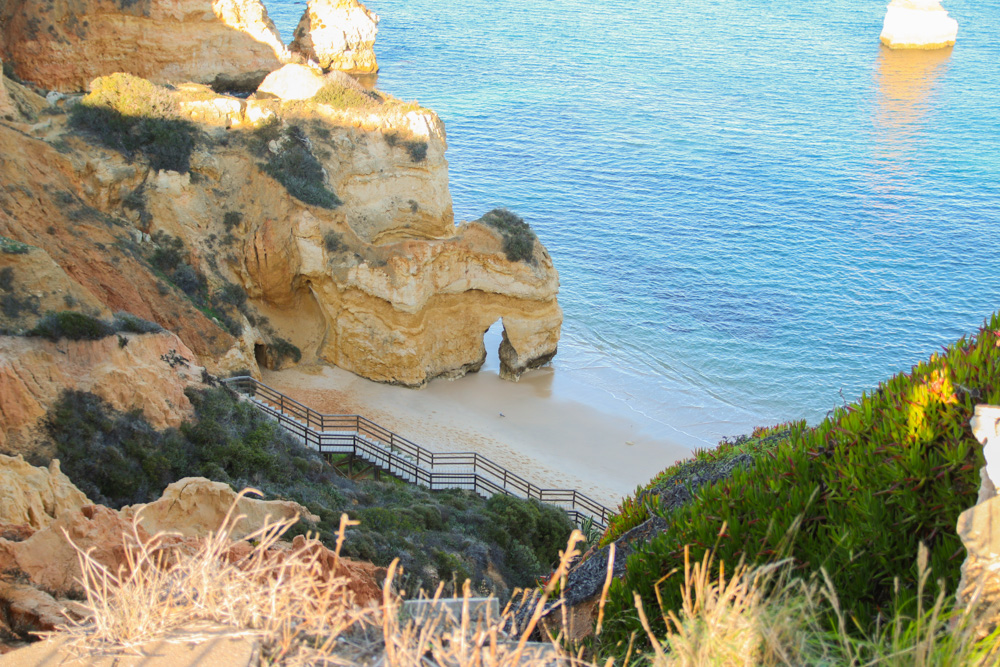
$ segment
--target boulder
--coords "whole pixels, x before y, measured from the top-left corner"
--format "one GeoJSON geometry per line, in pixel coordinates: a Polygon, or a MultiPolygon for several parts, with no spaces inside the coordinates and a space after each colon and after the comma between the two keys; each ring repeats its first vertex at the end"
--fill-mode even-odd
{"type": "Polygon", "coordinates": [[[325,70],[337,70],[361,73],[371,73],[379,71],[373,49],[380,18],[357,0],[309,0],[307,8],[296,29],[289,49],[309,61],[315,62],[325,70]]]}
{"type": "Polygon", "coordinates": [[[957,37],[958,25],[954,19],[950,18],[938,0],[893,0],[888,6],[880,39],[883,44],[892,49],[936,49],[954,45],[957,37]]]}
{"type": "MultiPolygon", "coordinates": [[[[583,555],[578,563],[574,565],[567,575],[565,589],[560,599],[546,606],[543,624],[555,633],[565,626],[570,640],[581,640],[593,633],[599,609],[598,605],[606,578],[611,545],[598,549],[592,549],[583,555]]],[[[615,551],[612,567],[612,578],[619,579],[625,574],[628,558],[642,546],[667,528],[667,521],[661,517],[656,515],[620,536],[614,543],[615,551]]],[[[530,615],[533,604],[518,613],[530,615]]]]}
{"type": "MultiPolygon", "coordinates": [[[[192,477],[179,480],[169,485],[164,491],[160,499],[151,503],[133,505],[122,508],[121,517],[130,523],[137,515],[139,524],[149,534],[164,532],[176,533],[184,537],[203,537],[218,530],[236,499],[236,494],[229,485],[198,477],[192,477]]],[[[280,500],[264,501],[245,497],[240,499],[236,514],[244,516],[231,527],[230,536],[238,540],[270,523],[301,516],[315,522],[320,519],[298,503],[280,500]]]]}
{"type": "Polygon", "coordinates": [[[25,0],[10,0],[0,5],[0,42],[3,46],[3,57],[12,61],[18,77],[48,89],[66,92],[84,90],[92,79],[117,72],[128,72],[159,83],[194,81],[228,87],[253,90],[268,72],[278,68],[289,55],[260,0],[147,0],[141,3],[112,0],[57,0],[42,4],[25,0]]]}
{"type": "Polygon", "coordinates": [[[967,604],[978,600],[980,609],[988,609],[994,615],[979,619],[978,627],[981,632],[988,632],[1000,625],[1000,531],[1000,497],[997,493],[996,483],[1000,478],[1000,406],[977,405],[970,424],[974,435],[982,445],[986,464],[980,471],[982,481],[977,504],[959,515],[956,529],[967,551],[967,556],[962,566],[962,578],[957,592],[967,604]]]}
{"type": "Polygon", "coordinates": [[[140,526],[137,531],[115,511],[100,505],[89,505],[72,512],[65,513],[43,530],[39,530],[24,541],[16,542],[0,539],[0,571],[19,573],[26,582],[59,596],[84,594],[79,581],[82,576],[77,550],[67,541],[67,535],[82,551],[89,551],[92,558],[114,573],[127,566],[125,544],[136,539],[145,540],[149,537],[140,526]]]}
{"type": "Polygon", "coordinates": [[[0,524],[19,524],[36,530],[46,527],[61,516],[77,511],[81,507],[92,504],[90,500],[74,486],[67,476],[61,472],[58,460],[52,460],[48,468],[36,467],[24,461],[23,456],[11,457],[0,454],[0,489],[4,489],[0,497],[0,524]]]}
{"type": "Polygon", "coordinates": [[[0,619],[11,632],[20,636],[35,635],[41,632],[52,632],[58,626],[67,622],[65,607],[49,594],[30,585],[0,581],[0,619]]]}
{"type": "Polygon", "coordinates": [[[326,81],[321,71],[309,66],[296,64],[288,64],[268,75],[257,89],[257,93],[265,93],[273,95],[283,100],[303,100],[310,99],[326,85],[326,81]]]}

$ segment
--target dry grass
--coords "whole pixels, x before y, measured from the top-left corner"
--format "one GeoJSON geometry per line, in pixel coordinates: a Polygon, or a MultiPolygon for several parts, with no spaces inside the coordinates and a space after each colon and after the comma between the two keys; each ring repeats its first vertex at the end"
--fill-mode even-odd
{"type": "MultiPolygon", "coordinates": [[[[230,563],[231,530],[243,517],[235,514],[235,502],[218,531],[194,546],[178,544],[171,534],[159,534],[148,540],[141,540],[136,517],[132,533],[123,544],[127,566],[114,573],[77,548],[90,616],[87,621],[67,627],[77,646],[88,651],[112,652],[133,649],[191,623],[203,620],[233,627],[235,633],[258,635],[275,659],[292,656],[302,647],[321,648],[357,624],[367,622],[373,611],[356,609],[346,578],[323,575],[315,540],[307,540],[303,548],[284,553],[274,548],[295,519],[268,525],[245,537],[255,546],[247,556],[230,563]]],[[[350,524],[343,518],[341,532],[350,524]]]]}
{"type": "MultiPolygon", "coordinates": [[[[550,584],[538,598],[523,629],[514,636],[516,608],[510,604],[493,623],[473,622],[469,612],[470,589],[466,584],[463,612],[458,620],[441,613],[429,618],[400,620],[401,599],[392,588],[399,562],[392,562],[382,589],[382,606],[363,609],[356,606],[346,578],[323,575],[314,540],[307,540],[304,547],[287,552],[276,547],[294,520],[275,523],[246,536],[254,548],[238,561],[230,558],[231,530],[242,517],[235,514],[235,503],[218,531],[193,545],[166,533],[142,540],[137,522],[123,543],[127,566],[114,573],[78,548],[89,617],[65,628],[76,651],[86,655],[135,652],[146,643],[159,639],[183,637],[183,630],[201,621],[229,627],[234,635],[248,635],[259,639],[268,664],[295,665],[446,665],[458,667],[502,667],[586,664],[567,655],[556,643],[541,646],[528,641],[557,582],[564,579],[582,536],[575,531],[550,584]]],[[[335,551],[337,558],[351,520],[343,515],[335,551]]],[[[435,593],[436,600],[443,592],[443,584],[435,593]]]]}
{"type": "Polygon", "coordinates": [[[997,611],[953,606],[942,591],[928,610],[922,604],[930,573],[927,563],[927,549],[921,545],[918,555],[917,608],[912,616],[897,606],[889,620],[868,637],[861,632],[842,605],[825,570],[809,581],[791,577],[790,560],[754,568],[739,565],[728,577],[722,564],[715,570],[708,554],[701,562],[691,563],[685,550],[684,580],[681,585],[683,602],[681,609],[664,614],[667,633],[661,640],[654,635],[646,616],[642,600],[635,594],[635,606],[654,652],[646,658],[656,667],[721,667],[830,665],[858,667],[883,666],[914,667],[983,667],[1000,664],[1000,629],[983,638],[974,631],[982,617],[997,611]],[[837,621],[834,629],[825,625],[830,617],[837,621]]]}
{"type": "MultiPolygon", "coordinates": [[[[85,654],[130,652],[151,641],[175,636],[196,621],[228,626],[234,634],[258,638],[268,665],[412,665],[468,667],[540,667],[544,665],[591,665],[583,659],[583,650],[572,656],[559,643],[566,629],[547,644],[529,642],[557,588],[561,591],[582,535],[575,530],[546,588],[514,596],[497,620],[472,619],[468,582],[459,619],[443,611],[425,618],[400,620],[401,600],[393,588],[399,561],[392,562],[383,585],[381,605],[364,610],[356,606],[347,579],[324,572],[315,539],[298,549],[277,548],[294,519],[267,526],[247,537],[254,546],[242,559],[230,558],[231,529],[240,519],[233,505],[218,532],[194,544],[162,533],[144,541],[136,524],[124,543],[127,566],[113,573],[78,548],[90,617],[65,628],[75,649],[85,654]]],[[[942,592],[929,610],[919,607],[911,617],[899,610],[870,637],[859,634],[824,571],[807,581],[793,577],[789,560],[754,568],[739,565],[728,574],[723,564],[715,567],[709,556],[693,564],[685,554],[681,608],[665,612],[666,636],[656,638],[644,610],[652,603],[635,596],[635,607],[654,652],[636,656],[631,642],[621,664],[625,667],[634,659],[660,667],[740,667],[754,665],[946,666],[979,667],[999,664],[1000,629],[984,639],[974,634],[980,618],[971,610],[953,612],[942,592]],[[832,616],[837,627],[826,625],[832,616]]],[[[924,547],[918,555],[917,599],[923,595],[930,574],[924,547]]],[[[337,559],[348,527],[354,523],[344,515],[341,521],[335,552],[337,559]]],[[[612,581],[609,567],[600,605],[597,626],[603,623],[603,602],[612,581]]],[[[432,599],[439,600],[445,585],[440,585],[432,599]]]]}

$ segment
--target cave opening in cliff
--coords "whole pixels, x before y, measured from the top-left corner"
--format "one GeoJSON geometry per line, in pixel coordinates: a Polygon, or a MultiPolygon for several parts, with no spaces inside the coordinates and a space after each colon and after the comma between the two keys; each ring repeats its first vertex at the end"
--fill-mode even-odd
{"type": "Polygon", "coordinates": [[[259,368],[264,369],[269,368],[267,350],[267,345],[260,343],[256,343],[254,346],[254,356],[259,368]]]}

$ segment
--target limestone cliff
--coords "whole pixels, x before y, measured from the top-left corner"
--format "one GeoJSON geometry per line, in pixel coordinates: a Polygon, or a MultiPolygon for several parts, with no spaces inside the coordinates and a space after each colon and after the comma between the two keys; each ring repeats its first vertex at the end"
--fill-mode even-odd
{"type": "Polygon", "coordinates": [[[114,0],[56,0],[44,6],[26,0],[8,0],[0,5],[0,38],[3,56],[12,62],[18,77],[56,91],[83,91],[94,77],[124,71],[160,82],[181,81],[216,82],[221,85],[254,86],[270,71],[278,67],[288,55],[262,3],[257,0],[143,0],[136,2],[118,2],[114,0]]]}
{"type": "Polygon", "coordinates": [[[444,126],[433,112],[327,75],[322,91],[309,101],[262,96],[245,100],[215,94],[205,85],[181,84],[169,91],[125,79],[107,79],[68,116],[60,107],[0,127],[0,177],[6,185],[0,195],[0,234],[31,247],[25,255],[0,256],[0,267],[12,265],[13,297],[34,304],[34,313],[63,308],[60,301],[97,315],[124,309],[173,331],[212,373],[280,367],[303,359],[333,363],[375,380],[418,386],[435,377],[454,377],[479,368],[485,356],[483,333],[501,317],[504,323],[503,375],[511,380],[554,355],[561,325],[557,274],[546,251],[529,232],[525,258],[508,259],[505,232],[480,221],[455,227],[449,194],[444,126]],[[194,138],[180,171],[153,168],[143,146],[125,154],[103,148],[101,132],[77,125],[78,111],[110,94],[131,95],[141,88],[148,96],[166,95],[178,111],[173,123],[194,138]]]}
{"type": "Polygon", "coordinates": [[[356,0],[309,0],[307,8],[295,31],[290,50],[317,64],[325,70],[331,69],[352,72],[370,73],[378,70],[373,49],[379,17],[356,0]]]}
{"type": "Polygon", "coordinates": [[[893,0],[888,6],[880,39],[883,44],[893,49],[935,49],[955,45],[958,28],[957,21],[949,17],[939,0],[893,0]]]}
{"type": "MultiPolygon", "coordinates": [[[[0,287],[4,292],[0,329],[27,331],[45,311],[72,309],[102,317],[125,310],[176,333],[194,360],[214,373],[277,368],[303,360],[333,363],[378,381],[418,386],[437,376],[454,377],[479,368],[485,357],[483,333],[503,318],[502,373],[509,380],[553,357],[559,334],[558,277],[547,253],[530,232],[519,241],[523,256],[510,254],[508,231],[479,221],[455,227],[448,187],[445,130],[434,112],[364,88],[344,74],[291,64],[276,72],[249,100],[215,93],[207,84],[178,82],[250,72],[265,42],[274,68],[284,59],[262,6],[216,0],[210,14],[194,0],[178,5],[152,1],[127,5],[97,0],[83,21],[58,2],[45,16],[59,26],[41,27],[29,45],[15,28],[34,20],[26,2],[5,2],[4,52],[32,56],[16,62],[22,77],[76,89],[91,75],[122,64],[124,58],[99,36],[113,31],[115,49],[158,26],[156,40],[189,31],[196,15],[209,35],[221,25],[235,35],[255,35],[253,49],[229,44],[217,56],[234,67],[202,62],[193,45],[188,49],[205,69],[196,71],[169,49],[145,48],[135,68],[176,83],[167,89],[124,74],[95,79],[89,96],[38,95],[6,78],[3,88],[17,94],[9,120],[0,126],[0,235],[29,250],[0,254],[0,287]],[[88,58],[73,57],[74,48],[87,49],[88,58]]],[[[332,12],[348,13],[355,26],[340,49],[356,50],[374,39],[375,16],[354,2],[310,2],[312,32],[333,27],[332,12]]],[[[317,55],[324,67],[338,66],[317,55]]]]}
{"type": "MultiPolygon", "coordinates": [[[[284,45],[261,0],[54,0],[44,4],[23,0],[5,0],[0,3],[0,56],[9,62],[18,77],[49,90],[67,92],[85,90],[92,79],[118,72],[130,73],[160,83],[196,82],[210,84],[219,89],[252,91],[267,74],[287,62],[313,60],[326,69],[360,72],[377,72],[373,48],[379,18],[356,0],[323,0],[310,2],[297,29],[293,52],[284,45]]],[[[0,90],[0,116],[4,115],[3,94],[0,90]]]]}
{"type": "Polygon", "coordinates": [[[66,388],[91,392],[100,396],[116,409],[124,411],[140,409],[157,429],[178,425],[194,413],[184,390],[188,387],[201,385],[201,368],[195,365],[195,356],[172,332],[157,334],[120,334],[93,341],[67,341],[52,342],[38,338],[0,336],[0,451],[35,451],[33,444],[39,440],[40,421],[66,388]]]}

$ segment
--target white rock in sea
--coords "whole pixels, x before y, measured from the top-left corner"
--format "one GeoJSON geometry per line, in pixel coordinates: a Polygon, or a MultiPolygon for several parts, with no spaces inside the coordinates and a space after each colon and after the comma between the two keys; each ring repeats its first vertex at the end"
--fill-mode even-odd
{"type": "Polygon", "coordinates": [[[938,49],[955,44],[958,28],[957,21],[949,17],[939,0],[893,0],[888,6],[880,39],[883,44],[892,49],[938,49]]]}

